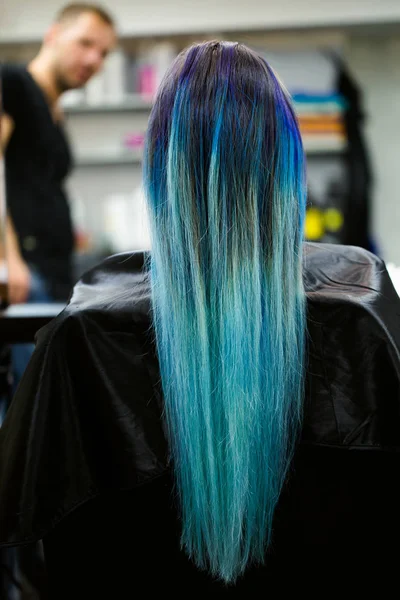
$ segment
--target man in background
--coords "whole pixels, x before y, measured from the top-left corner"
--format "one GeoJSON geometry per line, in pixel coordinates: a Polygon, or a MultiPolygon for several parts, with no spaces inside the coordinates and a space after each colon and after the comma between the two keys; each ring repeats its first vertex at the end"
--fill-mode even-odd
{"type": "MultiPolygon", "coordinates": [[[[72,284],[72,258],[74,238],[69,206],[64,189],[64,182],[71,169],[72,162],[69,146],[63,130],[63,116],[59,101],[64,92],[84,86],[102,67],[106,57],[116,44],[116,32],[112,18],[101,8],[93,4],[69,4],[59,14],[47,32],[38,55],[27,66],[3,65],[1,72],[4,113],[1,124],[1,142],[5,151],[6,193],[8,213],[7,238],[9,303],[66,301],[72,284]]],[[[14,376],[17,381],[22,374],[31,351],[19,347],[13,349],[14,376]]]]}
{"type": "MultiPolygon", "coordinates": [[[[69,4],[58,15],[46,34],[39,53],[27,66],[5,65],[0,67],[3,107],[3,112],[0,116],[0,141],[5,154],[6,196],[8,213],[6,230],[6,245],[8,269],[8,299],[10,303],[67,301],[72,284],[72,257],[74,246],[74,236],[69,207],[64,188],[64,182],[71,169],[72,164],[69,146],[63,130],[63,115],[59,102],[63,92],[84,86],[102,67],[105,59],[116,43],[116,33],[113,21],[107,12],[94,4],[69,4]]],[[[38,597],[44,598],[42,577],[44,573],[39,553],[29,548],[20,553],[17,562],[10,553],[0,556],[0,598],[9,599],[18,584],[31,593],[38,592],[38,597]],[[18,572],[14,572],[18,561],[18,572]]],[[[15,388],[25,369],[33,350],[30,344],[12,346],[12,364],[15,388]]]]}

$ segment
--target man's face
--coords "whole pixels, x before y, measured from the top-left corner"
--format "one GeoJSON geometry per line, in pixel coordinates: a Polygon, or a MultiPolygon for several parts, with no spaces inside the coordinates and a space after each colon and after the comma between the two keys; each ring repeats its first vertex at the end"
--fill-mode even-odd
{"type": "Polygon", "coordinates": [[[47,43],[53,54],[53,66],[57,84],[61,91],[77,88],[84,86],[92,76],[96,74],[102,67],[106,57],[116,44],[116,34],[114,28],[103,21],[100,17],[93,13],[86,12],[70,22],[57,24],[49,35],[47,43]]]}

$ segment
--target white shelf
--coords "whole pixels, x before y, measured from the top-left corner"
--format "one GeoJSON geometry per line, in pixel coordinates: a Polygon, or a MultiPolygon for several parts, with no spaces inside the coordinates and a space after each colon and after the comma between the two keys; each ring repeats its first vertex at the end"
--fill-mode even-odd
{"type": "MultiPolygon", "coordinates": [[[[68,104],[62,107],[66,115],[84,114],[113,113],[143,111],[150,111],[153,105],[153,101],[138,94],[134,94],[117,103],[108,102],[93,104],[84,103],[68,104]]],[[[316,103],[296,102],[295,100],[294,105],[296,113],[300,118],[305,115],[312,113],[322,117],[327,114],[338,111],[338,105],[333,102],[323,105],[316,103]]]]}
{"type": "Polygon", "coordinates": [[[78,114],[105,113],[114,113],[136,111],[150,111],[152,106],[151,100],[149,100],[139,95],[133,95],[128,97],[121,102],[117,103],[112,103],[108,102],[99,104],[89,104],[85,103],[65,105],[63,109],[66,115],[78,114]]]}
{"type": "Polygon", "coordinates": [[[347,144],[345,140],[337,139],[333,138],[319,139],[303,139],[304,149],[307,155],[316,155],[339,154],[345,152],[347,148],[347,144]]]}
{"type": "MultiPolygon", "coordinates": [[[[92,103],[94,104],[85,103],[67,104],[62,108],[66,114],[92,113],[123,112],[142,110],[151,110],[153,104],[152,100],[144,97],[139,94],[127,95],[122,101],[116,102],[92,103]]],[[[315,102],[298,102],[294,101],[294,105],[297,115],[300,117],[314,113],[321,117],[327,114],[338,111],[338,107],[337,103],[333,102],[322,104],[315,102]]]]}
{"type": "MultiPolygon", "coordinates": [[[[141,165],[143,156],[142,151],[133,151],[131,152],[122,152],[119,154],[96,154],[78,157],[75,160],[76,167],[92,167],[141,165]]],[[[318,156],[340,154],[346,150],[346,144],[335,142],[323,144],[319,142],[317,143],[305,142],[304,147],[307,155],[318,156]]]]}
{"type": "MultiPolygon", "coordinates": [[[[143,111],[150,111],[153,105],[152,101],[137,94],[128,97],[122,101],[117,103],[112,103],[108,102],[96,104],[81,103],[66,105],[63,108],[65,115],[74,114],[107,113],[111,113],[143,111]]],[[[330,103],[329,106],[322,106],[316,103],[312,104],[294,102],[296,112],[299,117],[315,112],[319,116],[323,116],[332,112],[337,112],[338,108],[335,103],[330,103]]]]}
{"type": "Polygon", "coordinates": [[[9,318],[34,318],[49,317],[53,318],[59,315],[61,311],[65,308],[65,304],[61,303],[40,303],[36,304],[23,304],[11,305],[4,311],[0,311],[0,318],[5,315],[9,318]]]}
{"type": "Polygon", "coordinates": [[[126,151],[121,153],[109,154],[96,154],[77,156],[76,155],[75,162],[76,167],[91,167],[131,165],[137,165],[142,163],[143,151],[126,151]]]}

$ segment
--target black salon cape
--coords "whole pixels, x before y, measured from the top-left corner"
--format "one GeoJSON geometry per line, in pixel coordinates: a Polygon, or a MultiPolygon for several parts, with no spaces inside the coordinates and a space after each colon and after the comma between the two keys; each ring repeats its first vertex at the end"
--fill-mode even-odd
{"type": "MultiPolygon", "coordinates": [[[[168,450],[163,428],[160,379],[150,322],[150,290],[142,253],[114,255],[80,279],[64,312],[38,333],[36,350],[0,431],[0,544],[7,546],[60,536],[62,548],[75,545],[66,561],[80,552],[93,557],[99,544],[102,555],[111,559],[118,546],[126,545],[121,556],[127,556],[134,581],[152,560],[152,571],[164,568],[170,575],[179,562],[179,520],[169,514],[174,497],[168,466],[168,450]],[[132,527],[128,543],[123,540],[124,530],[132,527]],[[167,527],[168,519],[176,525],[167,527]]],[[[353,247],[306,243],[304,257],[304,277],[308,303],[308,359],[304,426],[301,441],[276,513],[273,540],[266,568],[252,568],[246,580],[296,562],[299,556],[338,558],[350,553],[337,573],[361,556],[375,566],[384,557],[386,576],[390,569],[390,556],[398,560],[400,541],[398,522],[400,459],[400,302],[382,261],[366,251],[353,247]],[[388,550],[394,540],[396,551],[388,550]]],[[[57,540],[52,554],[57,555],[57,540]]]]}

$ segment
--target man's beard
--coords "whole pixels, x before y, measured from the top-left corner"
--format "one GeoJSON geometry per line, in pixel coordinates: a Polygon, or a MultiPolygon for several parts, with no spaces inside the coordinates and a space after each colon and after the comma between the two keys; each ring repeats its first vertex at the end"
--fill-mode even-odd
{"type": "Polygon", "coordinates": [[[82,86],[70,84],[72,83],[71,82],[67,80],[67,78],[61,73],[56,71],[55,76],[55,84],[60,94],[61,94],[69,90],[74,89],[81,87],[82,86]]]}

